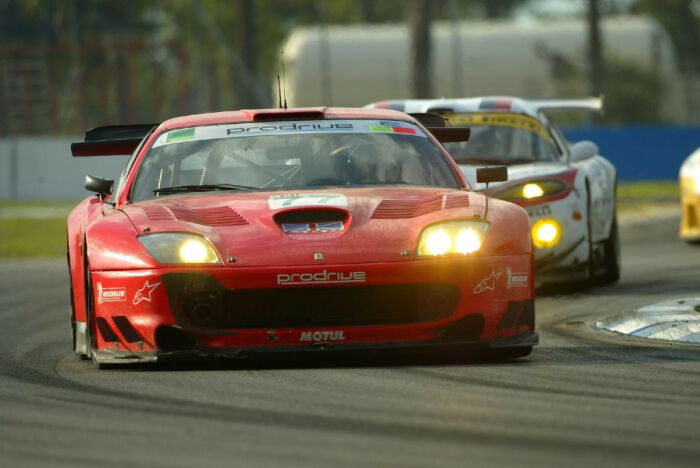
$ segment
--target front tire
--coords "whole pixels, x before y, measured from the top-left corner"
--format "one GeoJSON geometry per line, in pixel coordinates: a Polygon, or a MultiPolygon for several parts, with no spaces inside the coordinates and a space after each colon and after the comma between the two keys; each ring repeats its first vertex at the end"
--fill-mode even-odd
{"type": "Polygon", "coordinates": [[[586,206],[587,210],[586,214],[587,230],[587,240],[589,253],[586,263],[586,278],[584,281],[584,286],[587,287],[594,285],[596,268],[594,244],[592,238],[592,228],[591,223],[592,211],[589,185],[586,182],[586,206]]]}
{"type": "Polygon", "coordinates": [[[604,256],[603,265],[604,271],[599,280],[602,285],[607,285],[616,283],[620,277],[620,250],[618,228],[616,216],[614,215],[609,238],[604,243],[604,256]]]}
{"type": "Polygon", "coordinates": [[[85,275],[86,293],[86,320],[85,333],[86,351],[84,359],[87,360],[91,360],[97,364],[95,356],[93,352],[93,326],[94,304],[94,297],[90,270],[86,261],[85,275]]]}

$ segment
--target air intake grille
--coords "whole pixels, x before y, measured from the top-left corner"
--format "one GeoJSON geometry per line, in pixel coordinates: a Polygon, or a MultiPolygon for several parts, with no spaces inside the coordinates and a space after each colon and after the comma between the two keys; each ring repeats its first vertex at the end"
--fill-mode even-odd
{"type": "Polygon", "coordinates": [[[143,208],[143,209],[150,221],[156,221],[173,220],[175,219],[172,213],[166,207],[162,206],[147,206],[143,208]]]}
{"type": "Polygon", "coordinates": [[[409,285],[358,286],[340,287],[274,289],[268,290],[235,290],[201,291],[185,293],[179,300],[179,308],[188,320],[197,326],[220,329],[297,328],[347,326],[377,326],[431,322],[446,318],[454,311],[461,299],[458,287],[447,284],[413,284],[409,285]]]}
{"type": "Polygon", "coordinates": [[[153,221],[164,220],[175,220],[208,226],[233,226],[250,224],[242,215],[232,208],[227,206],[207,208],[189,208],[178,206],[165,207],[163,206],[146,206],[144,210],[149,219],[153,221]]]}

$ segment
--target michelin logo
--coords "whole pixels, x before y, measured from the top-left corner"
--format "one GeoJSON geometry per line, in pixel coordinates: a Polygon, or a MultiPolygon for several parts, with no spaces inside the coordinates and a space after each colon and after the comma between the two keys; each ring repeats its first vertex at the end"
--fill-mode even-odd
{"type": "Polygon", "coordinates": [[[97,283],[98,293],[98,303],[101,304],[107,302],[120,302],[125,301],[126,295],[126,288],[122,287],[118,287],[104,288],[100,282],[97,283]]]}

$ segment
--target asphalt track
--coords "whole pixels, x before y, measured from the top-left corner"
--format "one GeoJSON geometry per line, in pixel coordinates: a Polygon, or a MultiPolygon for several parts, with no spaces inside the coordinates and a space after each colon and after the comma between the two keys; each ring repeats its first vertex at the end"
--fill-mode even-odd
{"type": "Polygon", "coordinates": [[[656,343],[598,332],[585,325],[624,309],[680,296],[697,296],[700,289],[700,249],[676,240],[677,219],[626,226],[622,230],[624,272],[621,282],[615,286],[537,298],[537,314],[542,343],[527,360],[500,364],[414,357],[378,360],[353,358],[151,368],[98,370],[69,352],[67,275],[62,260],[0,263],[0,466],[320,466],[698,466],[700,462],[700,347],[656,343]]]}

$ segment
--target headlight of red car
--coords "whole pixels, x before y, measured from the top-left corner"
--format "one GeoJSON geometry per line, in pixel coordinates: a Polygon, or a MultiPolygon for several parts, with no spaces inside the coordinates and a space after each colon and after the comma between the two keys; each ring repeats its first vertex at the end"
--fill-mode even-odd
{"type": "Polygon", "coordinates": [[[418,256],[442,256],[452,254],[460,254],[464,256],[477,252],[481,247],[489,227],[489,222],[467,220],[459,220],[455,221],[447,221],[431,225],[424,229],[419,239],[417,253],[418,256]]]}
{"type": "Polygon", "coordinates": [[[214,249],[208,241],[202,237],[197,235],[184,233],[154,233],[137,238],[150,254],[159,262],[165,264],[219,264],[220,260],[214,249]]]}

